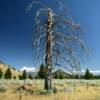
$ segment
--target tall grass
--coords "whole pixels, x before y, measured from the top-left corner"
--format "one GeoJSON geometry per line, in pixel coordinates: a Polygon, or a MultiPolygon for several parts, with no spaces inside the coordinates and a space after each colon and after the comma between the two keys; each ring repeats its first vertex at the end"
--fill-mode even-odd
{"type": "MultiPolygon", "coordinates": [[[[53,87],[57,88],[56,89],[56,92],[52,93],[54,94],[51,94],[44,90],[43,89],[44,80],[27,80],[26,83],[25,88],[26,89],[22,90],[22,95],[21,100],[100,100],[100,80],[53,80],[53,87]],[[88,90],[87,87],[87,82],[88,84],[88,90]],[[74,86],[73,88],[73,84],[74,82],[74,86]]],[[[18,80],[0,80],[0,100],[19,100],[20,96],[20,91],[18,90],[20,86],[22,86],[24,83],[24,81],[18,80]]]]}

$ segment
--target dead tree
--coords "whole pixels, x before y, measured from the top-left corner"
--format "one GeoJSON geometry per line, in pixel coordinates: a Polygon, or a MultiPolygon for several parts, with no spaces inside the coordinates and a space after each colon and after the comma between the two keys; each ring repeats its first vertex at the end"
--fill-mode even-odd
{"type": "Polygon", "coordinates": [[[53,33],[52,29],[53,23],[53,17],[52,19],[53,15],[52,11],[50,8],[48,11],[48,17],[47,26],[46,39],[46,47],[45,51],[46,49],[45,54],[46,52],[45,61],[45,65],[47,68],[45,79],[45,89],[47,90],[51,90],[52,88],[52,81],[51,83],[52,79],[52,48],[53,44],[52,46],[53,42],[52,44],[53,40],[53,33]]]}
{"type": "MultiPolygon", "coordinates": [[[[46,70],[45,83],[44,88],[47,90],[52,90],[52,69],[54,69],[54,66],[61,66],[67,70],[69,72],[73,74],[74,74],[75,70],[80,70],[80,62],[79,60],[80,58],[78,54],[82,51],[87,49],[86,48],[84,44],[84,42],[80,37],[80,33],[82,32],[79,24],[75,24],[74,22],[68,13],[63,13],[59,14],[50,7],[46,6],[40,2],[35,2],[34,0],[28,8],[30,10],[34,4],[39,4],[43,7],[40,7],[36,14],[35,20],[35,25],[33,37],[33,44],[34,50],[36,55],[34,56],[38,58],[38,61],[41,60],[45,62],[46,70]],[[44,59],[41,58],[43,57],[44,59]]],[[[61,2],[57,2],[60,4],[60,5],[62,9],[62,4],[61,2]]]]}

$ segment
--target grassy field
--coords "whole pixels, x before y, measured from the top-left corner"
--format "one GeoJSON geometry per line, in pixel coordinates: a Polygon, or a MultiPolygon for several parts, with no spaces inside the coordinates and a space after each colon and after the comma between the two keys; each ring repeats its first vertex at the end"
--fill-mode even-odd
{"type": "Polygon", "coordinates": [[[25,82],[26,81],[12,80],[0,80],[0,100],[20,100],[20,96],[21,98],[21,100],[100,100],[100,80],[87,80],[89,81],[83,80],[53,80],[53,86],[55,89],[54,93],[51,94],[46,91],[43,90],[43,86],[44,82],[43,80],[31,80],[33,81],[28,80],[25,82]],[[25,83],[27,84],[25,85],[24,86],[25,89],[22,90],[22,93],[20,93],[20,86],[24,84],[25,83]]]}

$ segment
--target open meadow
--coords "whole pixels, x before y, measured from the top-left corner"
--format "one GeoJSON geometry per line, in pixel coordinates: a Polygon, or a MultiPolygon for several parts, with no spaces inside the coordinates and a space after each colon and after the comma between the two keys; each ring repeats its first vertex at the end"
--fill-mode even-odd
{"type": "Polygon", "coordinates": [[[53,87],[54,89],[52,94],[44,90],[43,89],[44,84],[44,80],[28,80],[24,81],[16,80],[0,80],[0,100],[100,100],[100,80],[69,80],[65,79],[67,80],[53,80],[53,87]],[[25,84],[22,90],[20,90],[20,86],[24,85],[22,84],[25,84]]]}

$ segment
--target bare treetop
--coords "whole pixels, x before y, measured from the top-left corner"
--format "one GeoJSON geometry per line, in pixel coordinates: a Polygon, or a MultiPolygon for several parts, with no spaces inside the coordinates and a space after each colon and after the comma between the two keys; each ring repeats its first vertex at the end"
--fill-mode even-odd
{"type": "Polygon", "coordinates": [[[61,8],[57,9],[59,8],[56,9],[56,6],[55,7],[55,8],[51,6],[46,6],[48,5],[41,3],[43,2],[35,1],[34,1],[29,5],[28,10],[29,10],[33,9],[31,8],[37,5],[36,4],[40,5],[39,9],[36,14],[36,17],[34,18],[35,24],[34,22],[35,27],[33,35],[33,45],[34,51],[36,55],[34,56],[37,58],[38,62],[39,60],[43,62],[45,60],[46,52],[45,54],[46,48],[46,44],[48,40],[46,38],[47,33],[48,29],[47,25],[48,25],[48,16],[51,16],[52,19],[49,19],[50,20],[52,25],[50,27],[52,32],[51,33],[51,44],[52,52],[51,50],[52,58],[52,66],[54,66],[53,69],[56,66],[61,66],[71,73],[73,74],[73,71],[78,70],[79,72],[80,68],[80,59],[79,52],[80,54],[87,49],[86,48],[86,47],[83,40],[81,39],[81,35],[82,31],[80,27],[80,24],[76,24],[73,20],[69,13],[67,11],[69,10],[65,10],[64,6],[61,0],[57,0],[57,3],[55,5],[60,5],[58,6],[61,8]],[[62,11],[57,11],[60,10],[62,11]]]}

